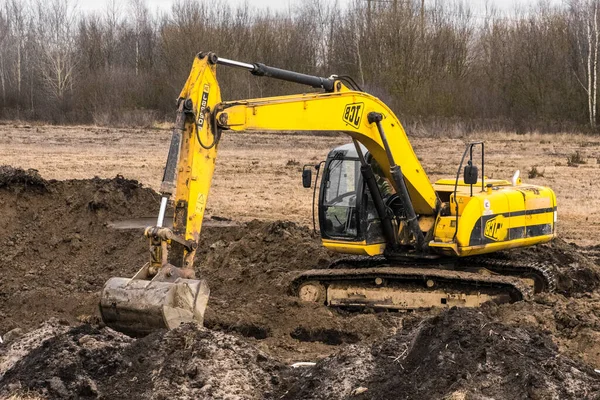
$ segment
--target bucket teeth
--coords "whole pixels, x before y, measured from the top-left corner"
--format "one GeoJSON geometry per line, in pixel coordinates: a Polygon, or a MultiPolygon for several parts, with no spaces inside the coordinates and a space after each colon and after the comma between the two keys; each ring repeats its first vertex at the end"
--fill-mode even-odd
{"type": "Polygon", "coordinates": [[[100,306],[100,310],[104,324],[116,330],[134,336],[139,336],[147,334],[157,329],[173,329],[184,323],[193,322],[202,325],[210,291],[205,280],[179,278],[172,282],[153,280],[118,278],[111,278],[105,285],[102,291],[100,306]]]}

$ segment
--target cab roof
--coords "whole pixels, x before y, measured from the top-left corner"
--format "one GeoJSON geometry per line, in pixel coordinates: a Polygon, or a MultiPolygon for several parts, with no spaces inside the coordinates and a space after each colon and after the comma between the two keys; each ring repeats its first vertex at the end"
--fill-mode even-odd
{"type": "MultiPolygon", "coordinates": [[[[331,150],[328,155],[328,158],[340,157],[339,153],[345,158],[358,158],[358,154],[355,147],[353,143],[349,143],[337,147],[331,150]]],[[[366,147],[359,143],[361,150],[366,159],[368,153],[366,147]]]]}

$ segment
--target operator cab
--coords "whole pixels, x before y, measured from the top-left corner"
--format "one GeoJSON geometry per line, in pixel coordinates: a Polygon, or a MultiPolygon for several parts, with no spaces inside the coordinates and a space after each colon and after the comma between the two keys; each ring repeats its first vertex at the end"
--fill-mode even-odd
{"type": "MultiPolygon", "coordinates": [[[[343,242],[356,242],[362,245],[385,245],[385,240],[382,233],[381,223],[369,191],[366,186],[360,170],[361,164],[355,147],[352,143],[335,148],[329,153],[325,162],[323,176],[320,187],[318,212],[321,235],[325,245],[333,250],[326,242],[330,241],[343,242]]],[[[373,162],[366,148],[360,145],[367,162],[373,162]]]]}

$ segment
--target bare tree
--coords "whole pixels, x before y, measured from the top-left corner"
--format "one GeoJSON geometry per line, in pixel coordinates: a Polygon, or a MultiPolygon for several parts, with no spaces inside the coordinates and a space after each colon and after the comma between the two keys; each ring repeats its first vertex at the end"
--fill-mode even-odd
{"type": "Polygon", "coordinates": [[[111,68],[116,64],[117,50],[119,39],[119,31],[122,25],[122,19],[121,15],[122,9],[118,0],[107,0],[103,18],[104,26],[104,39],[102,43],[104,56],[106,65],[111,68]]]}
{"type": "Polygon", "coordinates": [[[588,76],[588,85],[587,89],[588,99],[588,107],[590,118],[590,127],[595,130],[597,122],[596,113],[597,115],[597,91],[598,61],[598,41],[599,37],[598,22],[598,2],[594,0],[588,9],[589,10],[587,28],[588,50],[588,60],[587,64],[588,76]]]}
{"type": "Polygon", "coordinates": [[[10,21],[8,17],[8,12],[6,8],[2,8],[0,11],[0,81],[2,93],[2,104],[4,108],[6,105],[6,60],[8,47],[6,44],[9,38],[10,30],[10,21]]]}
{"type": "Polygon", "coordinates": [[[74,75],[77,59],[75,32],[77,17],[76,9],[69,0],[51,0],[45,3],[38,0],[36,10],[36,18],[39,58],[38,70],[49,93],[62,105],[67,91],[73,91],[74,75]]]}
{"type": "Polygon", "coordinates": [[[140,43],[142,35],[149,22],[149,11],[145,2],[145,0],[130,0],[130,7],[134,22],[135,51],[135,75],[138,76],[140,67],[140,43]]]}
{"type": "Polygon", "coordinates": [[[591,129],[595,130],[597,126],[597,99],[598,67],[599,30],[598,21],[598,0],[585,0],[581,1],[575,0],[570,3],[571,13],[571,25],[570,27],[575,38],[577,58],[580,62],[574,69],[575,76],[586,94],[589,123],[591,129]],[[582,68],[583,66],[583,74],[578,73],[582,68]]]}
{"type": "Polygon", "coordinates": [[[7,11],[8,17],[11,22],[11,35],[14,41],[14,49],[16,50],[15,61],[15,70],[17,89],[17,99],[16,103],[17,113],[18,118],[20,109],[22,95],[23,79],[25,51],[26,51],[25,46],[29,33],[28,31],[30,27],[29,22],[30,17],[27,12],[28,3],[17,0],[9,0],[7,4],[7,11]]]}

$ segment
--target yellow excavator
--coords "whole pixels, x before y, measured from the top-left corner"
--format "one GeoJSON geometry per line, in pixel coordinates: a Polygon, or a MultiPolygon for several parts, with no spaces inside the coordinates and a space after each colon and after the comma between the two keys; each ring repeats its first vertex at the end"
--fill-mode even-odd
{"type": "Polygon", "coordinates": [[[476,307],[487,301],[508,302],[526,299],[536,292],[554,290],[555,279],[550,268],[542,264],[520,264],[482,255],[502,250],[547,242],[554,238],[557,215],[556,197],[551,189],[522,183],[517,171],[511,181],[488,179],[484,175],[485,147],[483,142],[468,143],[455,176],[431,183],[421,165],[398,118],[382,101],[364,92],[349,76],[318,77],[272,67],[259,63],[252,64],[221,58],[213,53],[199,53],[178,99],[178,110],[161,187],[162,198],[157,223],[144,231],[150,243],[150,261],[131,278],[111,278],[102,289],[100,309],[103,320],[110,327],[131,334],[144,334],[158,328],[174,328],[185,322],[202,323],[210,289],[204,279],[196,279],[193,265],[221,137],[226,131],[311,131],[342,132],[350,137],[351,143],[332,150],[322,164],[303,167],[302,180],[305,187],[312,187],[312,168],[322,173],[317,208],[322,244],[331,251],[350,255],[326,268],[301,272],[290,284],[290,290],[302,299],[332,306],[356,308],[409,309],[459,306],[476,307]],[[256,75],[298,83],[321,90],[313,93],[223,102],[215,70],[219,65],[244,69],[256,75]],[[162,226],[170,199],[174,211],[173,228],[162,226]],[[476,162],[481,162],[481,177],[476,162]]]}

